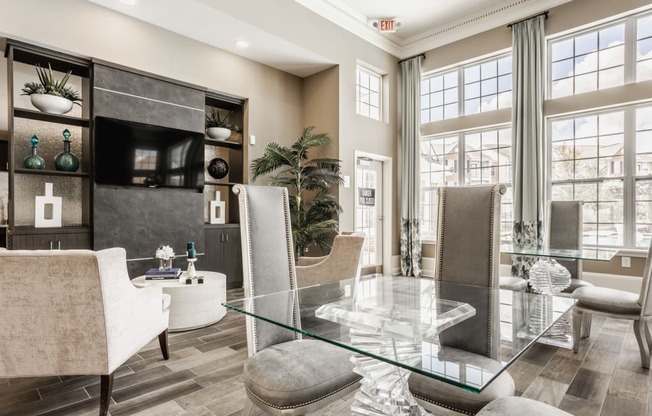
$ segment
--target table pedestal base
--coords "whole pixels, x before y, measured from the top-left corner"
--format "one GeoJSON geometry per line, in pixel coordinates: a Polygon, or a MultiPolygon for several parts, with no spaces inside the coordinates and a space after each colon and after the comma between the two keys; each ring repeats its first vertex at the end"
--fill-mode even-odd
{"type": "MultiPolygon", "coordinates": [[[[355,366],[354,371],[362,376],[361,387],[355,396],[351,411],[352,415],[388,415],[392,416],[407,415],[430,415],[418,403],[409,390],[408,381],[410,370],[404,369],[364,355],[354,355],[351,359],[355,366]]],[[[352,345],[356,346],[365,345],[366,351],[373,351],[374,355],[383,356],[396,360],[406,363],[417,364],[421,359],[421,351],[411,344],[406,342],[400,342],[385,338],[375,333],[352,329],[350,332],[352,345]]]]}

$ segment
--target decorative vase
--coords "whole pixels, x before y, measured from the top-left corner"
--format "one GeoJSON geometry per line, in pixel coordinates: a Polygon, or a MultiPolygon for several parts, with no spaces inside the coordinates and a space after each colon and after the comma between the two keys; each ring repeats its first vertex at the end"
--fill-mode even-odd
{"type": "Polygon", "coordinates": [[[533,265],[529,272],[529,282],[535,292],[547,295],[556,295],[566,288],[570,286],[571,280],[570,272],[563,266],[558,263],[555,259],[549,258],[542,258],[533,265]]]}
{"type": "Polygon", "coordinates": [[[37,154],[37,149],[39,141],[38,137],[35,134],[31,139],[32,150],[30,155],[25,158],[23,164],[26,169],[32,169],[41,170],[45,168],[45,161],[42,157],[37,154]]]}
{"type": "Polygon", "coordinates": [[[170,270],[172,267],[172,258],[166,259],[159,258],[159,270],[163,271],[166,270],[170,270]]]}
{"type": "Polygon", "coordinates": [[[215,158],[210,161],[208,165],[207,170],[210,176],[216,179],[221,179],[227,176],[229,170],[229,166],[225,159],[219,158],[215,158]]]}
{"type": "Polygon", "coordinates": [[[67,114],[72,108],[73,102],[65,98],[48,94],[31,94],[30,98],[32,105],[42,112],[54,114],[67,114]]]}
{"type": "Polygon", "coordinates": [[[70,150],[70,138],[71,134],[67,128],[62,133],[64,137],[63,141],[64,145],[63,152],[58,154],[55,159],[55,164],[56,170],[61,171],[76,172],[79,166],[79,159],[70,150]]]}
{"type": "Polygon", "coordinates": [[[208,127],[206,133],[211,139],[222,141],[226,140],[230,137],[231,133],[231,130],[227,128],[221,127],[208,127]]]}

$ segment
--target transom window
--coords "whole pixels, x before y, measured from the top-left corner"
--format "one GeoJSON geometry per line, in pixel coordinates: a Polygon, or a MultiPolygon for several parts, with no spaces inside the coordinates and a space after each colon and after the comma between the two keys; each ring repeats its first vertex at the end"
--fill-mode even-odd
{"type": "Polygon", "coordinates": [[[511,107],[512,103],[512,56],[508,54],[456,68],[451,70],[424,76],[421,83],[421,124],[455,118],[461,115],[469,115],[511,107]]]}
{"type": "Polygon", "coordinates": [[[358,114],[377,120],[381,120],[382,76],[362,66],[358,65],[357,69],[356,86],[356,110],[358,114]]]}
{"type": "Polygon", "coordinates": [[[511,186],[511,127],[503,127],[430,137],[422,139],[420,168],[421,176],[421,235],[427,240],[434,240],[436,236],[437,188],[441,186],[455,186],[461,184],[471,185],[501,183],[508,186],[508,192],[502,197],[501,212],[501,241],[506,242],[511,241],[513,210],[511,186]]]}
{"type": "Polygon", "coordinates": [[[637,18],[637,34],[636,51],[637,67],[636,71],[637,75],[637,81],[640,81],[652,79],[652,15],[648,15],[637,18]]]}

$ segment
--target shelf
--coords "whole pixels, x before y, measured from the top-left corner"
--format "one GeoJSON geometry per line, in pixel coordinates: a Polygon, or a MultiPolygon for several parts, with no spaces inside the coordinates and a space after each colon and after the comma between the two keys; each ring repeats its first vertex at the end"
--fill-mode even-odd
{"type": "Polygon", "coordinates": [[[215,140],[205,137],[205,144],[207,145],[211,145],[220,147],[224,147],[236,149],[241,149],[242,147],[242,143],[224,140],[224,141],[215,140]]]}
{"type": "Polygon", "coordinates": [[[15,173],[37,175],[59,176],[78,177],[89,177],[90,175],[84,172],[71,172],[52,170],[44,170],[46,169],[41,170],[33,169],[18,168],[14,170],[15,173]]]}
{"type": "Polygon", "coordinates": [[[238,223],[229,223],[217,224],[205,223],[205,229],[216,229],[233,228],[237,228],[241,225],[238,223]]]}
{"type": "Polygon", "coordinates": [[[227,186],[231,187],[237,184],[238,183],[226,182],[209,181],[205,181],[204,184],[206,186],[227,186]]]}
{"type": "Polygon", "coordinates": [[[51,114],[38,111],[19,108],[14,108],[14,116],[16,117],[49,122],[54,123],[71,125],[83,127],[90,127],[90,119],[63,115],[51,114]]]}
{"type": "Polygon", "coordinates": [[[67,226],[51,228],[40,228],[25,226],[21,226],[19,227],[15,227],[9,230],[11,235],[22,235],[27,234],[31,235],[36,234],[58,234],[75,233],[90,232],[90,228],[87,226],[67,226]]]}

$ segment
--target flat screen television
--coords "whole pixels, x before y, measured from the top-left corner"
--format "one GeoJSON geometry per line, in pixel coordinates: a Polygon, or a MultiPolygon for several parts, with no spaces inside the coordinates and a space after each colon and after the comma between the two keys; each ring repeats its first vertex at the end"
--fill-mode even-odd
{"type": "Polygon", "coordinates": [[[95,124],[94,158],[95,182],[99,184],[156,188],[161,187],[202,189],[204,184],[204,134],[188,131],[102,117],[96,117],[95,124]]]}

